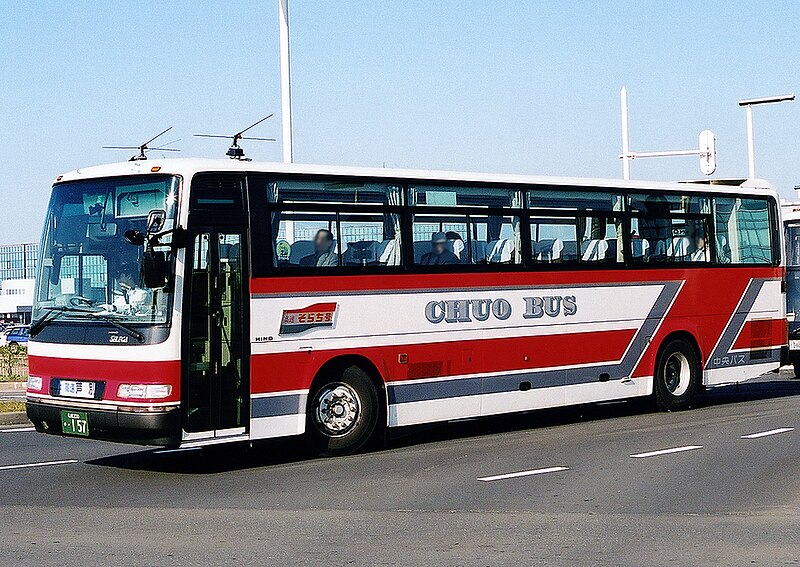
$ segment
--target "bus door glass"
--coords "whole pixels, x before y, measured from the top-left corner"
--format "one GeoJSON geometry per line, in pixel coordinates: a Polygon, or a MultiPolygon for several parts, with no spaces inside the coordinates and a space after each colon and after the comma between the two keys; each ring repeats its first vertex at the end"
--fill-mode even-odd
{"type": "Polygon", "coordinates": [[[243,271],[242,243],[244,238],[242,231],[220,228],[197,229],[193,235],[188,286],[188,365],[184,390],[185,402],[185,430],[189,432],[244,430],[249,417],[246,375],[246,282],[243,271]]]}

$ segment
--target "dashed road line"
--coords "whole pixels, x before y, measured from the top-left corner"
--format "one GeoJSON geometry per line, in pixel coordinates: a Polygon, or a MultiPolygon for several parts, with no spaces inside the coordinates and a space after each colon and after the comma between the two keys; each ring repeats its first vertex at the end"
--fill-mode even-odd
{"type": "Polygon", "coordinates": [[[69,464],[73,464],[79,462],[75,459],[70,459],[66,460],[52,461],[33,463],[30,463],[0,466],[0,471],[7,470],[38,467],[58,465],[69,464]]]}
{"type": "Polygon", "coordinates": [[[648,452],[640,453],[630,455],[631,458],[643,458],[676,453],[694,450],[703,448],[701,445],[687,445],[689,446],[684,446],[665,449],[648,452]]]}
{"type": "Polygon", "coordinates": [[[784,427],[766,431],[744,435],[740,438],[745,439],[755,439],[792,431],[795,429],[792,427],[784,427]]]}
{"type": "Polygon", "coordinates": [[[479,477],[477,481],[487,482],[536,475],[558,472],[569,470],[569,467],[559,466],[553,466],[555,467],[550,467],[538,469],[522,471],[512,473],[502,474],[484,477],[479,477]]]}
{"type": "Polygon", "coordinates": [[[12,428],[0,429],[0,433],[6,433],[27,432],[31,432],[35,431],[35,427],[20,427],[18,428],[12,428]]]}

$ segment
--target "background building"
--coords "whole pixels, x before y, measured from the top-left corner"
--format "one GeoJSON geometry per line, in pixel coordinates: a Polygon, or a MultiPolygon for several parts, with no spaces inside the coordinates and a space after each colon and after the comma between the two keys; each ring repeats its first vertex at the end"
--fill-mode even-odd
{"type": "Polygon", "coordinates": [[[0,320],[17,322],[30,323],[34,292],[34,285],[39,246],[35,243],[24,243],[22,244],[0,245],[0,320]]]}

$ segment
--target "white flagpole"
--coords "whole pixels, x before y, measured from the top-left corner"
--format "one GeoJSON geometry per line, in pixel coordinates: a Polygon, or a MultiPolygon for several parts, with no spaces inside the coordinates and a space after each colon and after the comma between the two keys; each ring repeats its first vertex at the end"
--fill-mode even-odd
{"type": "Polygon", "coordinates": [[[289,27],[288,18],[288,0],[279,0],[279,27],[281,84],[283,160],[285,164],[293,162],[291,86],[290,71],[289,27]]]}

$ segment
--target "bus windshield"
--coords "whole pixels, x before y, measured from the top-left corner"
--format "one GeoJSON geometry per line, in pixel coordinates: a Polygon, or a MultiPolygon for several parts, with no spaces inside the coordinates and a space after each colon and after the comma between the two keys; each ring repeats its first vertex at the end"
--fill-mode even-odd
{"type": "MultiPolygon", "coordinates": [[[[173,229],[175,221],[179,180],[172,176],[131,176],[62,183],[54,186],[43,232],[33,319],[57,313],[60,319],[109,320],[131,323],[163,324],[168,322],[171,305],[171,290],[169,285],[164,288],[152,289],[147,287],[142,276],[143,246],[132,245],[124,237],[126,231],[134,230],[146,234],[149,213],[156,211],[154,217],[165,219],[158,231],[173,229]]],[[[167,245],[167,265],[172,270],[174,261],[167,245]]]]}

